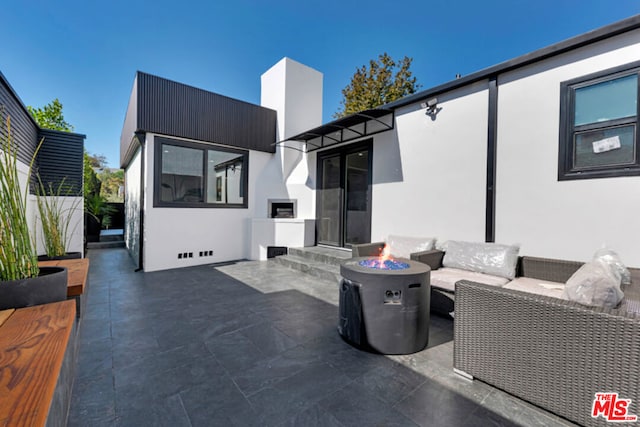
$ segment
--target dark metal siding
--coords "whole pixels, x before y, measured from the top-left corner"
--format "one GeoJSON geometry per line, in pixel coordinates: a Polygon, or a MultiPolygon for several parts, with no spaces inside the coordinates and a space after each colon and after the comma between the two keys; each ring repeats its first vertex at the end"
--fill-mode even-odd
{"type": "Polygon", "coordinates": [[[128,104],[120,139],[120,165],[123,169],[127,167],[138,147],[141,141],[134,141],[133,139],[135,134],[138,129],[137,109],[138,105],[138,95],[137,76],[134,81],[128,104]]]}
{"type": "MultiPolygon", "coordinates": [[[[10,116],[11,128],[11,133],[14,142],[18,147],[18,159],[25,164],[29,165],[36,149],[43,137],[44,141],[34,164],[33,174],[39,173],[46,186],[49,181],[55,188],[65,176],[65,183],[72,186],[78,194],[82,194],[83,176],[83,169],[84,135],[44,129],[40,129],[4,76],[0,72],[0,118],[3,122],[0,126],[0,136],[5,137],[7,133],[6,120],[10,116]]],[[[35,182],[35,176],[32,176],[32,186],[35,182]]]]}
{"type": "Polygon", "coordinates": [[[276,112],[269,109],[140,72],[137,76],[138,94],[138,129],[159,134],[181,137],[242,148],[267,152],[275,152],[276,124],[276,112]]]}
{"type": "Polygon", "coordinates": [[[2,74],[0,72],[0,119],[2,122],[0,125],[0,136],[5,137],[7,133],[6,119],[10,116],[11,128],[11,133],[14,142],[18,147],[18,159],[22,162],[28,165],[31,161],[34,152],[38,142],[38,127],[26,109],[23,104],[2,74]]]}
{"type": "Polygon", "coordinates": [[[42,181],[47,189],[50,183],[56,190],[63,179],[65,184],[73,194],[82,195],[83,183],[83,164],[84,142],[85,136],[80,134],[44,129],[40,130],[39,139],[44,138],[43,143],[38,153],[36,167],[42,181]]]}

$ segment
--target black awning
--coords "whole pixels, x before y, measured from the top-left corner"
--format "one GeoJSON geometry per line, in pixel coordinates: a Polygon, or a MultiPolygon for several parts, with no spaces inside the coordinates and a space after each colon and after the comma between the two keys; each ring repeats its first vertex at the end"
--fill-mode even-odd
{"type": "Polygon", "coordinates": [[[278,142],[276,144],[302,151],[309,152],[371,135],[393,129],[394,125],[394,110],[388,109],[371,109],[350,115],[278,142]],[[283,144],[289,141],[296,141],[304,144],[301,148],[283,144]]]}

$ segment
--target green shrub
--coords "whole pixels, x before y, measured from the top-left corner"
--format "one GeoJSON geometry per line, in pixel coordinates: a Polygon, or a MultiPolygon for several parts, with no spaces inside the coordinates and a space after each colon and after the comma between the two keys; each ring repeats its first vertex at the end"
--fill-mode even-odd
{"type": "Polygon", "coordinates": [[[0,136],[1,143],[0,164],[0,280],[5,281],[36,277],[39,273],[36,245],[29,231],[26,209],[26,202],[29,190],[29,182],[34,161],[42,142],[38,145],[29,165],[25,194],[21,192],[19,180],[17,152],[17,146],[14,142],[11,133],[11,124],[10,117],[6,118],[6,133],[0,136]]]}
{"type": "Polygon", "coordinates": [[[50,181],[47,188],[38,175],[39,185],[37,200],[38,210],[42,226],[42,237],[47,256],[51,257],[62,256],[67,253],[71,235],[77,226],[70,230],[72,215],[77,208],[82,199],[78,198],[72,202],[70,207],[64,208],[65,202],[63,197],[76,196],[73,192],[71,187],[65,185],[65,180],[64,178],[55,189],[53,185],[50,181]]]}

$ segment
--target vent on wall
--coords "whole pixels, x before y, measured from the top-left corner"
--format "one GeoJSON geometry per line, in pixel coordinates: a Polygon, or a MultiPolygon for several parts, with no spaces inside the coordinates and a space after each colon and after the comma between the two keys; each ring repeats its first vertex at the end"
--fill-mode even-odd
{"type": "Polygon", "coordinates": [[[286,255],[287,255],[288,251],[288,247],[272,246],[268,246],[267,249],[267,258],[273,258],[277,256],[286,255]]]}
{"type": "MultiPolygon", "coordinates": [[[[194,258],[194,253],[192,252],[182,252],[177,254],[177,258],[180,259],[194,258]]],[[[214,251],[212,250],[203,250],[198,252],[198,256],[201,257],[213,256],[214,251]]]]}

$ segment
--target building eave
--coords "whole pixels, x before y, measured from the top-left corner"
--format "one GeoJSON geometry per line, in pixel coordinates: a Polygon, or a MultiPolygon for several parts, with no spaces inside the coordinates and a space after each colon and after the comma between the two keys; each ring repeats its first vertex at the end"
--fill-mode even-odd
{"type": "Polygon", "coordinates": [[[427,99],[437,95],[481,81],[487,80],[498,75],[523,67],[599,42],[640,28],[640,14],[565,40],[486,68],[468,75],[408,96],[380,107],[387,109],[395,109],[427,99]]]}

